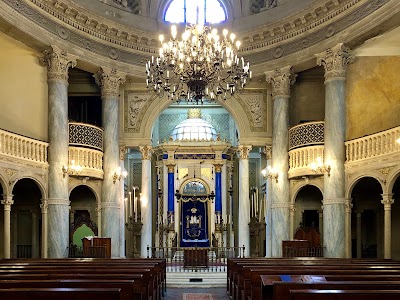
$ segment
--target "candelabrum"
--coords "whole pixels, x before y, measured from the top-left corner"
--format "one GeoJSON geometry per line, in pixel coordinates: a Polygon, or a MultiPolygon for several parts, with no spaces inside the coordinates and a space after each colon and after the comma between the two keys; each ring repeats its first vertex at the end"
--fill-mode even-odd
{"type": "Polygon", "coordinates": [[[255,216],[250,218],[249,228],[250,230],[250,238],[251,242],[253,239],[253,247],[250,248],[250,255],[253,257],[259,257],[261,252],[260,245],[260,240],[262,240],[261,235],[265,236],[265,232],[264,232],[266,224],[264,219],[260,220],[258,213],[255,216]]]}
{"type": "Polygon", "coordinates": [[[137,216],[136,214],[135,217],[129,216],[128,221],[125,225],[128,231],[131,232],[132,240],[132,253],[131,257],[136,258],[142,256],[139,249],[141,248],[137,246],[137,242],[138,238],[138,236],[140,241],[141,232],[143,224],[141,221],[141,217],[139,212],[137,216]]]}

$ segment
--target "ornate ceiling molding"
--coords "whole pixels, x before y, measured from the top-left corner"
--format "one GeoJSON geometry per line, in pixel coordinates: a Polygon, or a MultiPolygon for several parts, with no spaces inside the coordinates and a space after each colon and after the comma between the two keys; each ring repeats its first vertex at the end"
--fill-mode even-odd
{"type": "MultiPolygon", "coordinates": [[[[267,24],[246,32],[238,33],[243,42],[244,55],[251,61],[255,75],[260,74],[274,66],[287,64],[287,59],[300,53],[309,59],[316,53],[324,51],[327,43],[331,46],[337,43],[338,35],[346,32],[346,38],[340,42],[348,42],[366,32],[370,27],[379,25],[367,21],[357,30],[348,31],[350,27],[355,25],[373,15],[381,18],[371,18],[377,22],[383,22],[398,13],[400,9],[400,2],[396,0],[326,0],[319,1],[298,13],[273,24],[267,24]],[[315,47],[315,53],[305,53],[311,47],[315,47]]],[[[95,14],[68,0],[8,0],[0,3],[0,17],[6,20],[23,31],[47,44],[55,37],[63,44],[71,44],[72,49],[77,47],[82,51],[90,52],[108,58],[110,62],[114,61],[134,66],[128,73],[142,77],[141,67],[143,61],[157,52],[157,32],[147,32],[126,26],[95,14]],[[51,38],[34,35],[24,18],[31,21],[37,26],[51,34],[51,38]],[[22,18],[20,24],[10,21],[18,19],[18,15],[22,18]]],[[[80,55],[81,58],[90,60],[90,55],[86,56],[80,55]]]]}

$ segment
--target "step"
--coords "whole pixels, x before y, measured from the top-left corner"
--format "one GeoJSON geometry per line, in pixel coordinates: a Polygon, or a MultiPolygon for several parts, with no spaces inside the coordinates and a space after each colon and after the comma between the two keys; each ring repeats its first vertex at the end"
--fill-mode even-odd
{"type": "Polygon", "coordinates": [[[226,287],[227,283],[227,272],[166,272],[166,283],[167,287],[209,287],[226,287]]]}

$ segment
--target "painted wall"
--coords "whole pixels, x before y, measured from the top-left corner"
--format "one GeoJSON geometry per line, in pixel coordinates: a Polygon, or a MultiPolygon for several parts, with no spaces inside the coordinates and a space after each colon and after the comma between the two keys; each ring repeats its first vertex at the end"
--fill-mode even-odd
{"type": "Polygon", "coordinates": [[[46,68],[39,65],[38,57],[38,53],[23,44],[0,32],[0,128],[9,131],[29,137],[45,141],[47,141],[48,136],[47,119],[48,121],[47,82],[47,73],[46,68]]]}
{"type": "Polygon", "coordinates": [[[346,91],[347,119],[347,130],[346,139],[349,140],[392,128],[400,125],[400,87],[400,82],[398,72],[400,68],[400,57],[357,57],[354,63],[350,65],[347,72],[346,91]]]}

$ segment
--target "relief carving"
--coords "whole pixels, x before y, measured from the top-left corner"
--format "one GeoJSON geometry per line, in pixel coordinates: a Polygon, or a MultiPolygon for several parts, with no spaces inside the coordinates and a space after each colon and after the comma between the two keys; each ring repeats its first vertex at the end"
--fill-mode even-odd
{"type": "Polygon", "coordinates": [[[115,98],[119,96],[119,90],[120,84],[124,84],[126,74],[118,71],[116,69],[112,69],[107,67],[101,67],[101,70],[97,72],[94,76],[97,86],[98,84],[101,88],[102,97],[106,98],[111,97],[115,98]]]}
{"type": "Polygon", "coordinates": [[[138,132],[141,124],[141,118],[139,117],[141,112],[145,105],[148,99],[145,95],[137,94],[128,94],[128,128],[131,129],[136,129],[138,132]]]}
{"type": "Polygon", "coordinates": [[[354,55],[350,51],[349,47],[345,47],[343,43],[340,43],[335,46],[326,50],[323,52],[315,55],[317,59],[317,64],[324,67],[325,71],[325,79],[327,80],[335,78],[344,78],[348,64],[352,63],[354,60],[354,55]]]}
{"type": "Polygon", "coordinates": [[[284,96],[290,96],[290,86],[294,84],[297,76],[291,66],[287,66],[280,69],[276,69],[272,71],[265,72],[267,82],[271,83],[272,87],[272,93],[273,97],[284,96]]]}
{"type": "Polygon", "coordinates": [[[43,52],[44,56],[39,58],[39,62],[42,66],[46,66],[48,71],[47,76],[49,80],[63,80],[68,83],[68,69],[76,66],[76,61],[78,57],[70,54],[54,45],[50,45],[51,48],[46,50],[43,52]]]}

